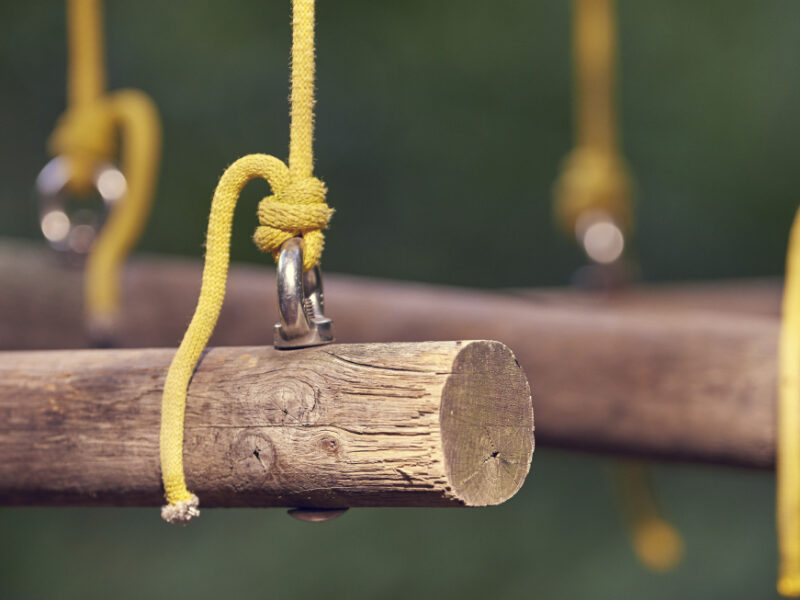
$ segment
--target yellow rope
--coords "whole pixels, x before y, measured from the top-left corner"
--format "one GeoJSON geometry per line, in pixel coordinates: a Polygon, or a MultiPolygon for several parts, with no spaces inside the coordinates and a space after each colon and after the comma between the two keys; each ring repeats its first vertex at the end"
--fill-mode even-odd
{"type": "Polygon", "coordinates": [[[120,90],[108,96],[105,102],[111,120],[120,133],[122,165],[121,169],[126,178],[127,186],[125,195],[115,207],[93,245],[87,259],[84,284],[87,317],[91,328],[107,329],[114,320],[120,304],[120,279],[121,267],[125,259],[141,236],[152,206],[160,156],[161,136],[160,123],[156,107],[150,98],[138,90],[120,90]]]}
{"type": "Polygon", "coordinates": [[[105,70],[103,56],[102,13],[101,0],[67,0],[68,52],[67,85],[68,109],[61,118],[50,140],[50,148],[53,153],[61,154],[67,159],[70,170],[69,188],[73,193],[86,194],[92,190],[94,171],[98,162],[113,156],[115,148],[113,125],[102,100],[105,89],[105,70]]]}
{"type": "Polygon", "coordinates": [[[635,552],[640,561],[653,571],[664,572],[671,570],[681,561],[683,554],[683,540],[676,528],[663,518],[660,513],[647,469],[644,464],[638,461],[626,461],[617,466],[622,501],[635,552]]]}
{"type": "MultiPolygon", "coordinates": [[[[556,215],[562,226],[570,235],[574,235],[579,217],[588,211],[603,211],[624,231],[632,228],[632,178],[619,147],[619,132],[614,101],[616,38],[613,0],[573,0],[573,50],[574,54],[577,138],[575,147],[565,160],[554,190],[556,215]]],[[[683,543],[679,532],[661,516],[644,465],[632,461],[619,467],[625,513],[637,559],[653,571],[668,571],[680,562],[683,552],[683,543]]]]}
{"type": "Polygon", "coordinates": [[[69,104],[73,106],[87,105],[101,96],[106,88],[105,68],[103,56],[102,15],[101,0],[68,0],[67,5],[68,47],[68,76],[67,91],[69,104]]]}
{"type": "Polygon", "coordinates": [[[800,597],[800,434],[800,344],[800,212],[799,210],[792,225],[787,253],[779,353],[778,440],[777,455],[777,526],[780,559],[778,591],[783,596],[800,597]]]}
{"type": "Polygon", "coordinates": [[[107,329],[120,305],[120,267],[140,236],[151,208],[160,154],[161,132],[157,109],[151,99],[137,90],[123,90],[110,94],[104,94],[105,82],[102,46],[102,13],[100,0],[69,0],[67,6],[68,30],[68,109],[58,122],[49,144],[52,153],[66,158],[70,174],[68,188],[73,194],[87,194],[92,190],[94,177],[98,164],[111,159],[116,151],[116,136],[119,132],[121,142],[122,168],[127,184],[126,192],[114,208],[88,256],[84,281],[85,309],[90,327],[107,329]]]}
{"type": "Polygon", "coordinates": [[[293,0],[292,80],[289,167],[277,158],[262,154],[245,156],[232,164],[222,175],[213,197],[207,234],[206,254],[200,295],[194,315],[168,371],[163,394],[160,441],[162,477],[168,504],[162,508],[162,517],[169,522],[185,523],[199,514],[197,497],[187,489],[183,466],[184,421],[187,389],[192,375],[213,331],[224,299],[229,259],[229,250],[234,210],[243,187],[254,178],[264,178],[270,185],[274,194],[261,201],[258,208],[259,225],[253,239],[260,249],[277,257],[284,242],[301,234],[304,240],[304,270],[312,269],[319,262],[324,244],[323,232],[333,212],[325,203],[326,186],[313,176],[314,34],[314,0],[293,0]]]}
{"type": "Polygon", "coordinates": [[[554,189],[556,215],[563,228],[572,236],[579,216],[589,209],[605,211],[623,231],[631,227],[632,221],[632,183],[627,166],[619,148],[613,89],[615,84],[615,25],[613,15],[613,0],[573,0],[573,52],[574,56],[577,133],[577,145],[564,161],[561,172],[554,189]]]}

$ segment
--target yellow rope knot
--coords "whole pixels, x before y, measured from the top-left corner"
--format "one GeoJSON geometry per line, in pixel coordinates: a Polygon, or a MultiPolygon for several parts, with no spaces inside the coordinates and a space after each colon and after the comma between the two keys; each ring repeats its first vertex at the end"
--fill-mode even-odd
{"type": "Polygon", "coordinates": [[[260,225],[256,230],[253,238],[255,243],[262,251],[271,253],[277,261],[283,243],[294,237],[301,235],[304,239],[304,270],[308,270],[317,265],[321,257],[324,245],[324,236],[322,232],[327,227],[334,210],[325,203],[327,189],[323,181],[311,176],[292,181],[290,175],[271,182],[274,194],[264,198],[258,205],[258,217],[260,225]]]}
{"type": "Polygon", "coordinates": [[[68,109],[60,118],[48,144],[52,154],[64,156],[69,162],[70,175],[69,188],[74,194],[88,194],[92,189],[94,172],[99,162],[110,160],[116,152],[115,123],[107,102],[97,100],[90,103],[68,109]]]}
{"type": "Polygon", "coordinates": [[[571,152],[564,161],[561,173],[555,185],[555,205],[557,217],[566,231],[573,232],[580,215],[588,210],[603,210],[611,216],[619,226],[626,230],[630,229],[632,222],[631,198],[633,183],[624,159],[618,154],[585,147],[578,147],[571,152]]]}

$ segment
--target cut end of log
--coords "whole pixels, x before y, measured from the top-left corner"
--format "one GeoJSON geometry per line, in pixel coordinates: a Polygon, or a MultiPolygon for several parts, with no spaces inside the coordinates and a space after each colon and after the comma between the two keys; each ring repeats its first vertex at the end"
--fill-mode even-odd
{"type": "Polygon", "coordinates": [[[440,415],[445,471],[454,495],[467,506],[486,506],[499,504],[511,498],[521,487],[529,471],[534,449],[534,427],[532,398],[527,378],[510,349],[500,342],[467,342],[456,357],[442,393],[440,415]]]}

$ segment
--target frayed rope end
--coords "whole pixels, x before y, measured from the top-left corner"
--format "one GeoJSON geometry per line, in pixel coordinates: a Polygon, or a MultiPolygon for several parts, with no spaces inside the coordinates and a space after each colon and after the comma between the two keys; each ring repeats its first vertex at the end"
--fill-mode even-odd
{"type": "Polygon", "coordinates": [[[171,524],[187,524],[191,519],[200,516],[199,505],[199,500],[197,496],[193,495],[189,500],[181,501],[174,504],[168,504],[163,506],[161,510],[162,519],[171,524]]]}

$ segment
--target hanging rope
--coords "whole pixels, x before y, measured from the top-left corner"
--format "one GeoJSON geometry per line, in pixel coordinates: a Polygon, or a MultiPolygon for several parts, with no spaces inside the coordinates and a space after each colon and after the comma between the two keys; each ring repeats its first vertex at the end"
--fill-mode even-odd
{"type": "Polygon", "coordinates": [[[199,514],[197,497],[187,489],[183,466],[184,421],[187,389],[190,379],[215,327],[224,298],[229,261],[229,251],[234,209],[241,191],[248,182],[256,178],[264,178],[270,185],[274,194],[262,200],[258,208],[259,225],[253,239],[261,250],[272,253],[276,260],[284,241],[302,235],[304,242],[304,269],[308,270],[318,265],[324,245],[323,232],[334,212],[325,204],[326,186],[313,176],[314,36],[314,0],[293,0],[293,27],[289,167],[275,157],[261,154],[245,156],[232,164],[222,175],[213,197],[207,234],[206,254],[199,300],[193,317],[168,371],[163,394],[160,441],[162,477],[168,504],[162,508],[162,518],[171,523],[185,523],[199,514]]]}
{"type": "Polygon", "coordinates": [[[628,230],[632,224],[632,181],[626,164],[619,149],[618,132],[614,102],[615,70],[615,32],[613,0],[573,0],[573,53],[574,57],[577,134],[576,146],[563,162],[561,174],[555,185],[555,211],[560,224],[569,235],[573,235],[579,217],[589,210],[602,210],[623,230],[628,230]]]}
{"type": "Polygon", "coordinates": [[[93,190],[95,172],[99,164],[111,160],[116,152],[116,139],[118,134],[121,141],[122,169],[127,181],[126,192],[116,205],[91,250],[87,260],[84,282],[85,308],[90,328],[107,330],[120,305],[120,266],[141,235],[151,208],[160,155],[161,133],[157,109],[149,97],[137,90],[123,90],[110,94],[104,93],[106,83],[103,56],[101,0],[67,0],[68,35],[68,109],[60,119],[49,141],[50,152],[66,158],[70,176],[67,188],[71,194],[86,195],[93,190]]]}
{"type": "MultiPolygon", "coordinates": [[[[603,213],[624,231],[630,231],[633,225],[632,212],[632,179],[620,149],[614,99],[616,39],[614,12],[614,0],[573,0],[573,51],[575,60],[577,140],[575,147],[565,160],[555,188],[555,210],[558,220],[569,235],[574,235],[581,216],[590,212],[603,213]]],[[[624,511],[636,556],[649,569],[661,572],[670,570],[680,562],[683,551],[683,542],[679,532],[661,516],[645,466],[639,462],[628,461],[618,467],[624,511]]]]}
{"type": "Polygon", "coordinates": [[[778,592],[783,596],[800,597],[800,434],[800,334],[800,211],[797,212],[792,225],[787,253],[779,353],[778,445],[777,450],[777,528],[780,558],[778,592]]]}
{"type": "Polygon", "coordinates": [[[113,127],[101,99],[106,87],[105,69],[103,57],[102,14],[101,0],[67,0],[68,51],[67,82],[68,109],[61,118],[50,140],[50,148],[53,153],[65,156],[70,170],[69,190],[77,194],[87,194],[92,191],[94,170],[98,162],[114,156],[115,144],[113,127]]]}

